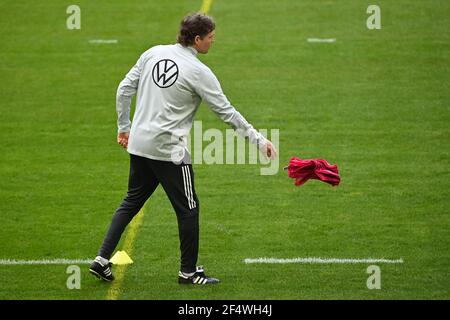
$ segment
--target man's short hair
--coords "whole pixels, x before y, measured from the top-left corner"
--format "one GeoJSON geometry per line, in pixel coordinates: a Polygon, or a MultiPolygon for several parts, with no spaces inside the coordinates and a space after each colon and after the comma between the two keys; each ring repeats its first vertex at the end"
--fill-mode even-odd
{"type": "Polygon", "coordinates": [[[215,24],[211,16],[201,13],[196,13],[185,16],[181,22],[179,34],[177,40],[181,45],[185,46],[190,46],[194,44],[194,40],[197,35],[203,39],[204,37],[215,29],[215,24]]]}

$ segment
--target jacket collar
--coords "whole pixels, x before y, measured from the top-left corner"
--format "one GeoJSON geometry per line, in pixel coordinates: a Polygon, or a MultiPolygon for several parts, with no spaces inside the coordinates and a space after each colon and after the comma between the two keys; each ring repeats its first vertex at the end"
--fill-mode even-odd
{"type": "Polygon", "coordinates": [[[198,52],[194,47],[190,46],[186,47],[182,45],[179,43],[176,44],[176,45],[186,50],[187,50],[195,56],[197,56],[198,52]]]}

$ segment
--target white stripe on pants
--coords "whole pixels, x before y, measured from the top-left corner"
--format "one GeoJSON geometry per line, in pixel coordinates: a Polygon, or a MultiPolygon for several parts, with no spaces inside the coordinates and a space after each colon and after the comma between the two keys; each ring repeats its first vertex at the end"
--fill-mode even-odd
{"type": "Polygon", "coordinates": [[[196,204],[193,198],[192,187],[191,178],[189,168],[188,166],[183,166],[182,169],[183,176],[183,180],[185,192],[186,197],[188,201],[189,209],[192,209],[196,207],[196,204]]]}

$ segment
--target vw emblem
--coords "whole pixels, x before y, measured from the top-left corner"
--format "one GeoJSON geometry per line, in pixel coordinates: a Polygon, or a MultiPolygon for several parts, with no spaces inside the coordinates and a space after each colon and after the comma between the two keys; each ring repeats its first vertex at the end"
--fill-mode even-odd
{"type": "Polygon", "coordinates": [[[154,82],[158,87],[163,88],[167,88],[173,85],[177,79],[179,71],[177,66],[175,62],[169,59],[163,59],[158,61],[153,68],[152,73],[152,77],[154,82]]]}

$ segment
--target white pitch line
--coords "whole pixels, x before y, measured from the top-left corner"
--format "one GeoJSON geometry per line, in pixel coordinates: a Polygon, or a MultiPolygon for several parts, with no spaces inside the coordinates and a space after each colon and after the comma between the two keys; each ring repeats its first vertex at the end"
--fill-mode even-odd
{"type": "Polygon", "coordinates": [[[266,257],[262,258],[254,258],[256,259],[249,258],[243,259],[246,264],[258,263],[263,264],[286,264],[290,263],[313,264],[350,264],[365,263],[363,264],[372,263],[403,264],[404,263],[403,259],[390,260],[388,259],[375,259],[371,258],[363,259],[351,259],[329,258],[318,258],[314,257],[302,258],[282,259],[276,258],[269,258],[266,257]]]}
{"type": "Polygon", "coordinates": [[[308,38],[307,41],[311,43],[332,43],[336,42],[336,39],[334,38],[308,38]]]}
{"type": "Polygon", "coordinates": [[[0,259],[0,265],[66,265],[87,264],[91,264],[93,260],[89,259],[56,259],[48,260],[50,259],[38,260],[25,260],[5,259],[0,259]]]}
{"type": "Polygon", "coordinates": [[[118,42],[118,40],[116,39],[92,39],[94,40],[89,40],[89,43],[94,44],[117,44],[118,42]]]}

